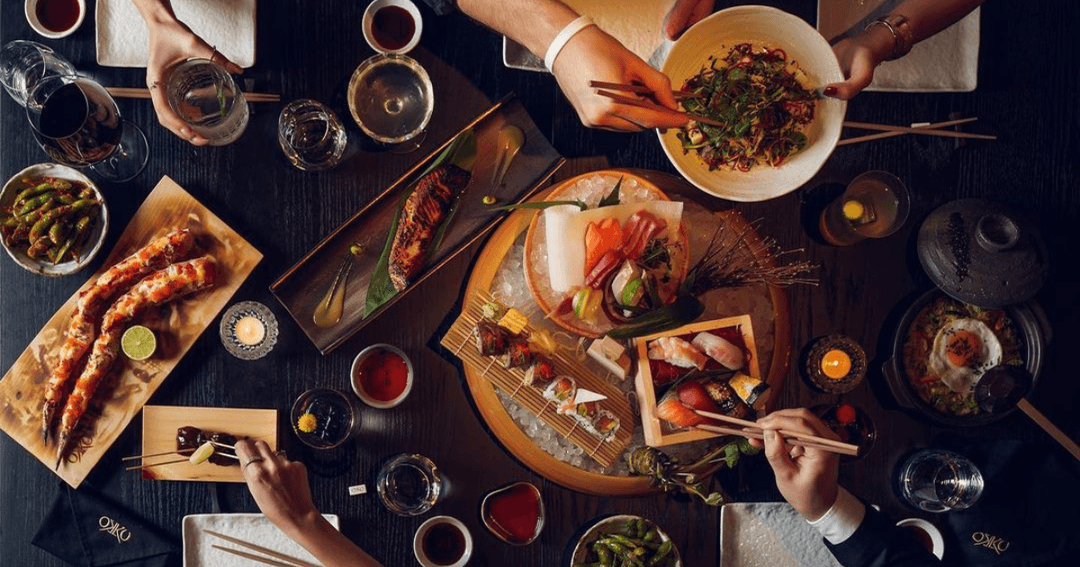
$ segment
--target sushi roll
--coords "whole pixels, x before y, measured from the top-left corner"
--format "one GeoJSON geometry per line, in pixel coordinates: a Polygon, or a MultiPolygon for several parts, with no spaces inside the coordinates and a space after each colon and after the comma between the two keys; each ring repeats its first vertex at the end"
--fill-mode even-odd
{"type": "Polygon", "coordinates": [[[478,322],[474,332],[477,348],[481,356],[494,356],[504,354],[507,350],[507,345],[510,335],[506,329],[487,319],[483,319],[478,322]]]}
{"type": "Polygon", "coordinates": [[[500,356],[500,360],[503,366],[508,369],[524,367],[530,365],[533,361],[535,356],[527,339],[521,336],[513,335],[508,339],[505,352],[500,356]]]}
{"type": "Polygon", "coordinates": [[[526,370],[523,382],[525,386],[541,387],[545,386],[553,380],[556,376],[555,366],[551,359],[542,355],[536,355],[530,367],[526,370]]]}
{"type": "Polygon", "coordinates": [[[590,425],[592,432],[603,439],[608,440],[613,439],[620,426],[620,422],[618,418],[613,415],[609,410],[600,409],[590,425]]]}
{"type": "Polygon", "coordinates": [[[714,380],[704,384],[706,392],[713,401],[719,408],[721,413],[730,417],[741,418],[747,417],[750,413],[749,408],[730,386],[726,383],[718,380],[714,380]]]}
{"type": "Polygon", "coordinates": [[[548,385],[543,394],[544,398],[556,402],[564,402],[568,400],[573,400],[577,389],[575,380],[568,376],[559,376],[548,385]]]}
{"type": "Polygon", "coordinates": [[[708,361],[708,357],[690,343],[678,337],[660,337],[650,342],[648,349],[648,358],[656,360],[662,360],[670,364],[684,368],[696,368],[700,370],[704,368],[708,361]]]}
{"type": "Polygon", "coordinates": [[[744,351],[726,339],[708,332],[702,332],[697,334],[691,343],[692,345],[729,370],[737,370],[742,368],[745,363],[744,351]]]}
{"type": "Polygon", "coordinates": [[[574,404],[574,415],[583,425],[590,426],[599,413],[599,407],[598,402],[592,401],[574,404]]]}

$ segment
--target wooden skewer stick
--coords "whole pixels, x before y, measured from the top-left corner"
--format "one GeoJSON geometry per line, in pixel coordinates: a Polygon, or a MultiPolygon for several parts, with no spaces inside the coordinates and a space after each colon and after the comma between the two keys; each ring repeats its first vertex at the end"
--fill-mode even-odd
{"type": "MultiPolygon", "coordinates": [[[[105,87],[110,95],[117,98],[151,99],[151,94],[150,90],[146,88],[110,87],[105,87]]],[[[243,93],[244,97],[247,102],[280,102],[280,95],[271,93],[243,93]]]]}
{"type": "Polygon", "coordinates": [[[264,553],[273,557],[304,567],[319,567],[318,565],[299,559],[284,554],[237,538],[206,529],[205,532],[216,537],[247,548],[264,553]]]}
{"type": "MultiPolygon", "coordinates": [[[[846,451],[852,451],[857,454],[858,446],[834,440],[798,432],[780,429],[778,432],[786,438],[792,438],[819,445],[823,445],[846,451]]],[[[695,410],[696,413],[702,416],[751,429],[750,431],[736,430],[743,432],[737,434],[746,436],[748,434],[761,433],[761,428],[757,423],[717,413],[700,410],[695,410]]],[[[764,437],[755,437],[760,439],[764,437]]]]}

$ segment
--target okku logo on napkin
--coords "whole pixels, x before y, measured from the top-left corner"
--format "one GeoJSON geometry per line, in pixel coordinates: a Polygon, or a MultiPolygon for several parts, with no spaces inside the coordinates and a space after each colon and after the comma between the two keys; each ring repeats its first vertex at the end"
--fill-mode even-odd
{"type": "Polygon", "coordinates": [[[104,515],[98,519],[99,531],[115,536],[117,541],[120,543],[128,542],[132,536],[131,532],[125,527],[115,520],[104,515]]]}

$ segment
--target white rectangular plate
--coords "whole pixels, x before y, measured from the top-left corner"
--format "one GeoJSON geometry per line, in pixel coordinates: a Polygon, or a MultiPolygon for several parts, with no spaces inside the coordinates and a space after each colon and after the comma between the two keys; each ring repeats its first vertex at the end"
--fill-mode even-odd
{"type": "Polygon", "coordinates": [[[839,563],[826,546],[820,532],[810,525],[787,503],[726,503],[721,510],[721,566],[726,567],[840,567],[839,563]]]}
{"type": "MultiPolygon", "coordinates": [[[[206,514],[204,515],[188,515],[183,518],[182,529],[184,546],[183,555],[183,567],[248,567],[257,564],[251,560],[211,547],[215,544],[251,553],[258,553],[204,532],[209,530],[240,539],[296,558],[318,564],[314,557],[282,532],[263,514],[206,514]]],[[[324,513],[324,517],[337,529],[340,529],[338,516],[324,513]]]]}

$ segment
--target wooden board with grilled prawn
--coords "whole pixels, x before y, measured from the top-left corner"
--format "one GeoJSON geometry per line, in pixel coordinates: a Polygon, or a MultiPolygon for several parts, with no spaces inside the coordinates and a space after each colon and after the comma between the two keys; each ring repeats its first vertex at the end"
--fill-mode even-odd
{"type": "Polygon", "coordinates": [[[674,297],[689,268],[689,248],[687,231],[682,222],[682,202],[672,201],[654,184],[636,175],[616,171],[599,171],[568,179],[551,191],[546,201],[582,201],[587,207],[586,211],[575,205],[552,206],[533,218],[526,236],[523,262],[526,282],[539,308],[560,326],[578,335],[595,338],[644,310],[657,307],[674,297]],[[618,204],[610,204],[613,190],[618,185],[618,204]]]}

